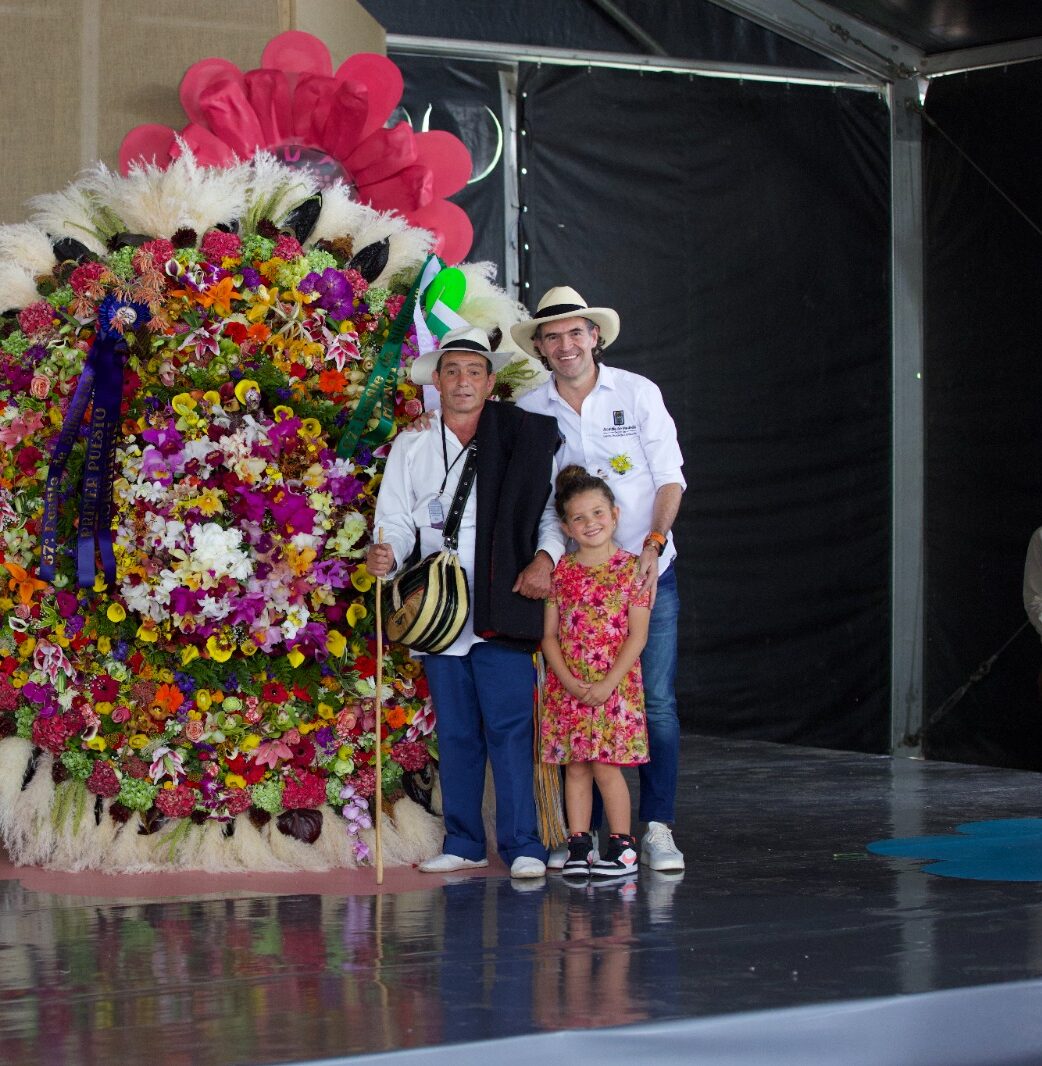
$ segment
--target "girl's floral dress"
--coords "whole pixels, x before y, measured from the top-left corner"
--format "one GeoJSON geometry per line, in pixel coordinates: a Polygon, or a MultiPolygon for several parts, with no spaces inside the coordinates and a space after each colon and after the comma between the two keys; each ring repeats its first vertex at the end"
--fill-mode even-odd
{"type": "MultiPolygon", "coordinates": [[[[559,609],[558,638],[566,666],[576,675],[590,682],[602,680],[610,670],[628,633],[628,611],[631,606],[650,607],[650,589],[635,597],[638,569],[638,557],[620,548],[606,563],[590,567],[580,564],[572,553],[563,557],[553,572],[550,599],[559,609]]],[[[649,757],[641,671],[639,658],[602,707],[588,706],[566,692],[553,670],[547,670],[540,736],[541,758],[546,763],[595,762],[619,765],[646,763],[649,757]]]]}

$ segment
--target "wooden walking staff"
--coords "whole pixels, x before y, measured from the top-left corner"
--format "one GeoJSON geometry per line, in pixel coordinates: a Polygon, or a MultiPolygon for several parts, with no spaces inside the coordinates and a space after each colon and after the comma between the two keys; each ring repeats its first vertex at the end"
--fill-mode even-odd
{"type": "MultiPolygon", "coordinates": [[[[382,610],[382,576],[376,576],[376,641],[377,647],[376,670],[375,727],[375,783],[374,808],[376,884],[382,886],[383,880],[382,830],[382,692],[383,669],[382,610]]],[[[383,544],[382,526],[378,531],[378,543],[383,544]]]]}

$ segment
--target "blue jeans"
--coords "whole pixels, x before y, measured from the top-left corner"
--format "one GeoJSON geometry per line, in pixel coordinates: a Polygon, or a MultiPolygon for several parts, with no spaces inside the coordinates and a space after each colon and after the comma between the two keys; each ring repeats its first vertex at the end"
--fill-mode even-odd
{"type": "Polygon", "coordinates": [[[482,813],[486,758],[491,762],[496,800],[496,832],[499,855],[509,864],[521,855],[546,860],[547,853],[539,835],[533,783],[533,705],[535,674],[532,654],[487,642],[475,644],[465,656],[427,655],[424,664],[436,713],[445,836],[442,851],[471,860],[486,858],[486,843],[482,813]]]}
{"type": "MultiPolygon", "coordinates": [[[[650,619],[648,640],[640,658],[649,738],[649,762],[639,766],[640,791],[638,817],[643,822],[655,821],[669,823],[674,821],[679,755],[679,723],[675,690],[677,662],[677,630],[680,606],[675,567],[671,565],[659,578],[655,603],[650,619]]],[[[595,786],[591,824],[595,829],[601,826],[603,809],[600,795],[595,786]]]]}
{"type": "Polygon", "coordinates": [[[678,773],[680,731],[675,690],[677,663],[677,634],[680,605],[675,567],[671,565],[659,578],[655,603],[650,619],[648,639],[641,656],[641,664],[649,738],[649,762],[639,767],[640,792],[639,805],[639,819],[644,822],[655,821],[673,823],[675,816],[675,801],[678,773]]]}

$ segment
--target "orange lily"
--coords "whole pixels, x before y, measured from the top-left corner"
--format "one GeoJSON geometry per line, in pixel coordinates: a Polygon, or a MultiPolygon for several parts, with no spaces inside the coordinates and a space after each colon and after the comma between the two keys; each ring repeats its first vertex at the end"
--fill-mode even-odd
{"type": "Polygon", "coordinates": [[[227,317],[231,312],[231,303],[233,299],[242,299],[242,294],[235,289],[234,277],[225,277],[216,284],[197,294],[196,299],[201,306],[214,309],[223,317],[227,317]]]}
{"type": "Polygon", "coordinates": [[[28,606],[36,592],[47,587],[47,583],[32,576],[16,563],[9,561],[4,561],[3,566],[7,569],[11,576],[8,582],[8,587],[17,593],[20,603],[28,606]]]}

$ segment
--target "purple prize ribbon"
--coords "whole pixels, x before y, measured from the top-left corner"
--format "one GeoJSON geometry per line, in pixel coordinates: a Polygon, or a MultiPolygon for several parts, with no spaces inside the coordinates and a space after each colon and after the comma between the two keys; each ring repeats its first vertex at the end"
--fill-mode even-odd
{"type": "Polygon", "coordinates": [[[118,437],[126,341],[114,322],[127,326],[148,313],[148,308],[139,304],[120,302],[110,295],[100,305],[98,315],[98,332],[91,348],[52,455],[47,477],[41,539],[40,578],[53,583],[57,561],[58,514],[63,480],[72,448],[78,438],[87,406],[94,401],[87,436],[76,552],[78,585],[83,588],[93,588],[96,571],[96,549],[100,551],[106,582],[115,584],[116,571],[111,524],[116,443],[118,437]]]}

